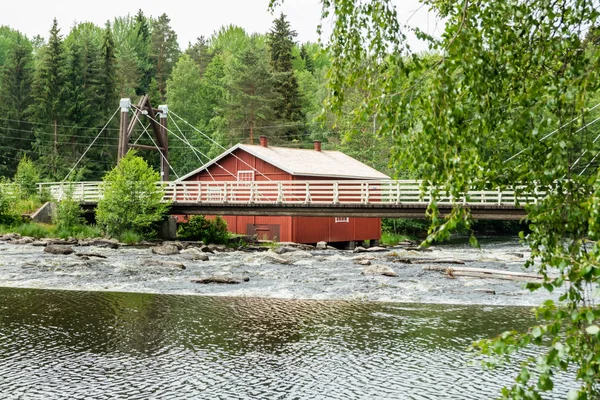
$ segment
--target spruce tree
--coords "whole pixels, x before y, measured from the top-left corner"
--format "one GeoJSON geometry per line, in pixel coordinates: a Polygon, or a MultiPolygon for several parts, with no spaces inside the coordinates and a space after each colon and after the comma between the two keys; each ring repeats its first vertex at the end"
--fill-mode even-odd
{"type": "Polygon", "coordinates": [[[3,155],[0,159],[0,176],[13,176],[21,154],[27,154],[31,149],[33,134],[31,126],[27,121],[27,109],[31,103],[31,86],[33,75],[32,44],[25,37],[19,35],[6,56],[5,63],[0,70],[0,113],[2,117],[0,121],[0,148],[3,155]]]}
{"type": "Polygon", "coordinates": [[[302,135],[305,117],[302,108],[302,103],[297,81],[293,71],[292,58],[292,50],[294,43],[293,39],[297,34],[291,28],[286,16],[282,13],[279,18],[274,21],[274,25],[267,37],[271,53],[271,65],[275,75],[276,82],[275,87],[281,98],[281,101],[277,102],[274,108],[275,114],[283,125],[287,125],[282,131],[288,140],[299,139],[302,135]]]}
{"type": "Polygon", "coordinates": [[[45,173],[57,179],[58,166],[63,164],[59,157],[59,126],[64,119],[65,113],[64,91],[65,77],[65,57],[63,45],[63,39],[56,19],[54,19],[47,46],[42,47],[39,61],[35,74],[32,86],[33,103],[30,108],[33,121],[37,123],[35,130],[36,141],[35,150],[45,173]]]}
{"type": "Polygon", "coordinates": [[[274,89],[275,80],[269,68],[267,55],[256,46],[256,41],[252,40],[248,49],[244,52],[239,60],[233,67],[231,73],[232,80],[228,87],[229,91],[228,101],[225,107],[226,115],[232,136],[232,141],[249,140],[250,144],[254,144],[257,128],[267,125],[271,125],[276,121],[272,106],[282,100],[274,89]]]}
{"type": "Polygon", "coordinates": [[[137,57],[139,76],[139,80],[135,89],[136,95],[144,95],[149,92],[153,74],[152,65],[149,54],[151,33],[148,19],[146,18],[141,9],[140,9],[135,18],[135,50],[137,57]]]}
{"type": "Polygon", "coordinates": [[[161,102],[166,102],[166,91],[167,81],[180,55],[180,50],[177,41],[177,36],[175,32],[170,26],[170,20],[167,14],[163,14],[154,22],[151,38],[151,45],[150,58],[154,73],[155,82],[161,102]]]}
{"type": "Polygon", "coordinates": [[[107,22],[104,32],[101,52],[102,60],[99,81],[99,87],[102,107],[105,111],[108,118],[112,114],[112,110],[116,109],[117,103],[117,83],[116,78],[117,62],[115,45],[110,22],[107,22]]]}

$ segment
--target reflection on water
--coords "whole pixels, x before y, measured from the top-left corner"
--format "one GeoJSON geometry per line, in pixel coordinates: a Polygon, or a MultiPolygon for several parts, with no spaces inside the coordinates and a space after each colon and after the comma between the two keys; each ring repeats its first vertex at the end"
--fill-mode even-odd
{"type": "Polygon", "coordinates": [[[527,308],[302,301],[244,298],[220,298],[123,293],[50,291],[44,290],[0,289],[0,399],[370,399],[482,399],[495,397],[500,387],[511,383],[514,370],[483,371],[466,349],[473,340],[492,336],[510,328],[524,328],[533,321],[527,308]]]}

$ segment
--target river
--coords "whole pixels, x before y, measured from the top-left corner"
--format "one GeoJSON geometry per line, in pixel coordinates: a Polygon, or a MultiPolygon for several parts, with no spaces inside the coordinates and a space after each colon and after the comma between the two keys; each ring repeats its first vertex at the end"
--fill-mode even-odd
{"type": "MultiPolygon", "coordinates": [[[[278,265],[262,254],[237,252],[211,255],[211,261],[195,262],[184,259],[186,270],[156,266],[157,257],[144,248],[107,249],[101,248],[76,248],[77,252],[104,254],[105,259],[84,261],[72,256],[52,256],[35,246],[3,244],[0,270],[0,358],[0,399],[17,400],[99,399],[495,399],[501,387],[512,383],[516,372],[514,364],[494,370],[485,370],[469,347],[474,340],[491,337],[509,329],[525,329],[534,323],[530,305],[546,297],[541,294],[528,294],[521,283],[488,279],[451,279],[438,272],[424,271],[421,264],[400,264],[393,260],[399,256],[463,259],[471,265],[520,271],[524,248],[514,240],[484,243],[481,249],[469,249],[461,243],[444,246],[425,254],[394,250],[374,255],[373,262],[385,263],[397,270],[400,277],[362,276],[352,253],[330,251],[303,253],[289,265],[278,265]],[[237,285],[201,285],[190,283],[190,277],[232,272],[249,276],[251,281],[237,285]],[[474,291],[481,288],[494,288],[495,295],[474,291]]],[[[554,399],[564,398],[569,380],[556,378],[554,399]]]]}

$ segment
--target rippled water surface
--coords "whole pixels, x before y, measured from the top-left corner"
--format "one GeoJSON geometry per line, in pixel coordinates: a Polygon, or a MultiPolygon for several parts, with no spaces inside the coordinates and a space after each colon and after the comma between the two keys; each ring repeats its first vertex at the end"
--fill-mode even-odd
{"type": "Polygon", "coordinates": [[[58,291],[19,289],[0,289],[0,399],[479,399],[494,398],[501,386],[512,382],[515,370],[484,371],[466,349],[473,340],[494,335],[508,328],[523,328],[532,323],[529,308],[400,304],[183,296],[126,293],[58,291]]]}

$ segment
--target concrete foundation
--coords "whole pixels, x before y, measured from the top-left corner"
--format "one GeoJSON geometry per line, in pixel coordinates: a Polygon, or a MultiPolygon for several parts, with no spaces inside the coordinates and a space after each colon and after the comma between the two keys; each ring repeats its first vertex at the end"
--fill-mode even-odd
{"type": "Polygon", "coordinates": [[[158,233],[159,238],[165,240],[175,240],[177,236],[177,222],[176,218],[169,216],[163,221],[161,223],[160,229],[158,233]]]}
{"type": "Polygon", "coordinates": [[[52,223],[52,218],[56,210],[56,203],[52,202],[47,202],[43,205],[35,212],[30,216],[31,220],[35,222],[46,223],[52,223]]]}

